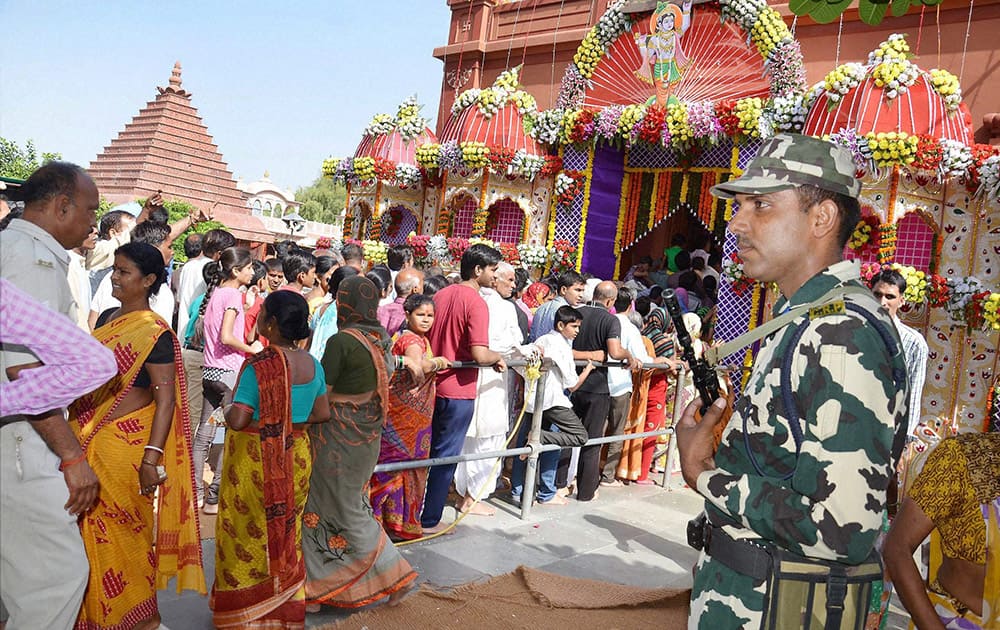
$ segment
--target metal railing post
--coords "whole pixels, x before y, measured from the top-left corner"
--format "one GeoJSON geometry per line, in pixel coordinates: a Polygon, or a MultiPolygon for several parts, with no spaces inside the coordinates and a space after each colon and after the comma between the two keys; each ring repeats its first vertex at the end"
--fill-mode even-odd
{"type": "Polygon", "coordinates": [[[544,392],[545,384],[548,374],[548,366],[543,362],[541,369],[540,376],[535,385],[534,403],[530,430],[527,443],[533,447],[526,461],[525,474],[521,498],[521,520],[525,520],[530,517],[534,498],[538,468],[538,461],[539,453],[537,449],[540,444],[540,438],[544,401],[544,392]]]}
{"type": "MultiPolygon", "coordinates": [[[[668,490],[672,490],[671,484],[672,472],[678,452],[677,449],[676,434],[675,432],[669,435],[667,450],[667,457],[661,485],[668,490]]],[[[685,380],[685,371],[683,367],[678,367],[676,381],[674,401],[671,427],[674,431],[684,411],[681,404],[682,396],[685,380]]]]}

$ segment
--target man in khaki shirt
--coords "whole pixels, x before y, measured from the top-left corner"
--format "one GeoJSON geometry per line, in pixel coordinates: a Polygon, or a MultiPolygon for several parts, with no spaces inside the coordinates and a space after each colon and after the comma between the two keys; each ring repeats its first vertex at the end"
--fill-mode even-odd
{"type": "MultiPolygon", "coordinates": [[[[60,408],[38,416],[10,416],[0,419],[0,571],[0,597],[10,615],[7,628],[71,628],[76,618],[88,579],[89,567],[76,521],[78,516],[91,508],[97,499],[99,484],[60,408]]],[[[65,250],[79,247],[95,227],[99,195],[95,183],[79,166],[55,161],[36,170],[19,191],[25,204],[23,218],[15,219],[0,234],[0,275],[54,310],[72,318],[75,305],[67,279],[69,256],[65,250]]],[[[14,379],[19,371],[39,362],[25,347],[0,344],[0,380],[14,379]]]]}

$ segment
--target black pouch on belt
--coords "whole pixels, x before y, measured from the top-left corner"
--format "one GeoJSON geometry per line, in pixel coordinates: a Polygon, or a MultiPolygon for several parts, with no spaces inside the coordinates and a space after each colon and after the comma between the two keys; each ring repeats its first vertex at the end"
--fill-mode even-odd
{"type": "Polygon", "coordinates": [[[858,565],[852,565],[806,557],[783,550],[763,541],[734,539],[720,528],[706,523],[707,553],[716,561],[741,574],[766,582],[766,591],[763,628],[770,630],[788,629],[825,630],[860,630],[864,628],[873,585],[882,578],[882,567],[879,554],[874,549],[865,561],[858,565]]]}

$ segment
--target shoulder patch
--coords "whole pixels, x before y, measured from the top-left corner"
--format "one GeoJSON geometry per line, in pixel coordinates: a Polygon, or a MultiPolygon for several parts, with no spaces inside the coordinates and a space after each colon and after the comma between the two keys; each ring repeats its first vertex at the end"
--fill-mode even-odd
{"type": "Polygon", "coordinates": [[[832,315],[844,314],[846,309],[844,300],[837,300],[809,309],[809,319],[814,320],[821,317],[832,315]]]}

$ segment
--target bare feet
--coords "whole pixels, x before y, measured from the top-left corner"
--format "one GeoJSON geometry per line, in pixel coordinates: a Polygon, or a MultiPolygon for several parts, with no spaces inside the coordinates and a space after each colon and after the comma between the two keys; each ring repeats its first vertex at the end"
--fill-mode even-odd
{"type": "Polygon", "coordinates": [[[458,509],[463,513],[472,515],[489,516],[494,516],[496,512],[495,508],[483,503],[474,501],[467,496],[458,509]]]}
{"type": "Polygon", "coordinates": [[[398,590],[390,595],[386,605],[393,607],[399,605],[403,599],[404,599],[414,591],[416,587],[415,583],[411,582],[410,584],[398,590]]]}
{"type": "Polygon", "coordinates": [[[568,505],[569,501],[563,496],[557,493],[553,498],[547,501],[539,501],[537,505],[548,506],[561,506],[568,505]]]}
{"type": "Polygon", "coordinates": [[[454,533],[454,529],[447,529],[452,524],[447,524],[443,522],[439,522],[438,524],[432,527],[423,527],[422,530],[424,536],[432,535],[444,532],[446,535],[454,533]]]}

